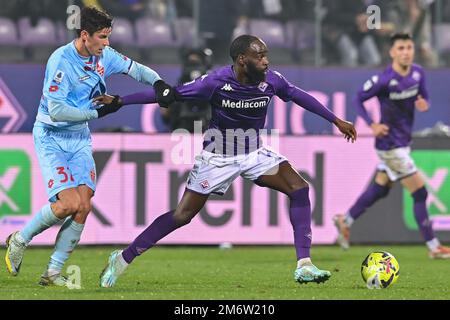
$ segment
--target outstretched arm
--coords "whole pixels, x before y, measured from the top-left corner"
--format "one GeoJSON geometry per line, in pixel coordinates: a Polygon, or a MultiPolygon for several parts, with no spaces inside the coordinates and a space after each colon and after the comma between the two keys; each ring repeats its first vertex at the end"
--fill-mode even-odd
{"type": "Polygon", "coordinates": [[[155,90],[151,88],[147,89],[147,90],[128,95],[122,97],[122,101],[123,105],[140,104],[144,104],[155,103],[157,102],[155,90]]]}
{"type": "Polygon", "coordinates": [[[336,115],[323,105],[316,99],[312,96],[304,91],[296,87],[290,90],[292,91],[291,94],[292,99],[296,104],[301,106],[307,110],[316,114],[322,117],[332,123],[343,133],[346,140],[354,142],[357,138],[357,134],[356,130],[351,122],[346,121],[339,119],[336,115]]]}
{"type": "Polygon", "coordinates": [[[139,82],[152,85],[156,93],[156,98],[161,107],[166,107],[176,100],[176,94],[171,86],[164,82],[156,71],[137,62],[131,60],[110,47],[106,47],[104,53],[104,60],[106,73],[106,77],[110,75],[118,73],[127,74],[134,79],[139,82]]]}
{"type": "Polygon", "coordinates": [[[147,67],[136,62],[133,62],[130,70],[128,73],[131,77],[138,81],[142,83],[150,84],[153,86],[155,95],[156,102],[162,107],[166,107],[175,101],[178,97],[176,90],[169,85],[163,80],[160,77],[155,71],[147,67]]]}
{"type": "MultiPolygon", "coordinates": [[[[204,100],[208,101],[212,95],[215,89],[215,84],[214,80],[205,75],[204,76],[188,83],[178,86],[174,89],[177,100],[204,100]]],[[[123,105],[156,103],[157,101],[155,90],[151,88],[147,89],[147,90],[124,96],[118,98],[118,103],[123,105]]],[[[94,98],[94,103],[107,105],[112,102],[113,96],[105,95],[94,98]]]]}
{"type": "Polygon", "coordinates": [[[98,96],[93,99],[93,103],[96,105],[104,105],[100,108],[116,108],[117,110],[126,105],[137,104],[142,104],[155,103],[157,102],[155,90],[151,89],[147,89],[147,90],[128,95],[121,97],[117,95],[112,96],[106,94],[98,96]]]}
{"type": "Polygon", "coordinates": [[[334,123],[337,118],[337,116],[327,108],[324,106],[316,99],[311,95],[297,87],[292,87],[290,91],[291,100],[301,107],[322,117],[330,122],[334,123]]]}
{"type": "Polygon", "coordinates": [[[162,80],[158,73],[153,70],[152,69],[137,62],[133,61],[128,72],[128,75],[137,81],[142,83],[151,85],[153,86],[156,81],[162,80]]]}
{"type": "Polygon", "coordinates": [[[357,133],[352,123],[350,122],[339,119],[336,115],[324,106],[315,98],[306,92],[288,82],[281,74],[277,74],[280,79],[277,94],[279,96],[285,101],[291,100],[301,107],[322,117],[332,123],[336,125],[339,130],[343,133],[346,140],[354,142],[357,137],[357,133]]]}

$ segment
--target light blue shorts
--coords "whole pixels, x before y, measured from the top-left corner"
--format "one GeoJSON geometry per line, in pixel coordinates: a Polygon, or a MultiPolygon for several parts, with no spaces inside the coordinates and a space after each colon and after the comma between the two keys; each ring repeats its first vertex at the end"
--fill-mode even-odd
{"type": "Polygon", "coordinates": [[[92,147],[90,130],[87,127],[79,131],[74,131],[58,129],[41,123],[35,123],[33,130],[33,136],[35,148],[43,177],[49,201],[56,202],[58,193],[66,189],[77,187],[81,185],[86,185],[95,192],[96,186],[96,171],[95,164],[92,153],[92,147]]]}

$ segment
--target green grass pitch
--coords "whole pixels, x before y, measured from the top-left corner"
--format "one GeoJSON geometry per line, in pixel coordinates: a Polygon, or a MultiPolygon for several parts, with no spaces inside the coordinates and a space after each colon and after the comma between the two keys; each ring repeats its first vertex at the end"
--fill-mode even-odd
{"type": "MultiPolygon", "coordinates": [[[[226,299],[285,299],[289,300],[338,299],[450,299],[450,261],[428,259],[425,246],[382,246],[353,246],[347,253],[335,246],[314,246],[312,250],[313,261],[318,267],[332,271],[332,278],[324,284],[312,284],[299,285],[293,279],[293,272],[296,265],[293,247],[237,247],[227,250],[221,250],[216,247],[158,247],[151,250],[136,260],[120,279],[116,287],[108,289],[100,288],[98,278],[113,247],[79,247],[65,266],[78,265],[81,271],[81,289],[77,290],[65,288],[49,287],[40,287],[37,283],[51,253],[51,249],[43,248],[31,248],[27,250],[20,275],[12,278],[7,272],[5,265],[0,272],[0,299],[179,299],[183,300],[212,299],[219,300],[226,299]],[[398,282],[391,288],[380,290],[370,290],[365,287],[360,274],[360,264],[369,252],[379,250],[389,251],[398,259],[400,267],[400,276],[398,282]]],[[[3,247],[0,251],[3,260],[5,251],[3,247]]]]}

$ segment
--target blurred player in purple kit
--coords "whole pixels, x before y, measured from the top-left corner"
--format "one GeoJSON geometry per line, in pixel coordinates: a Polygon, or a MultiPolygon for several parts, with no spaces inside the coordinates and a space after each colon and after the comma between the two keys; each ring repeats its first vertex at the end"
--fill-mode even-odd
{"type": "MultiPolygon", "coordinates": [[[[155,245],[161,239],[180,227],[188,224],[202,208],[211,193],[224,194],[234,180],[239,176],[251,180],[258,185],[279,191],[287,195],[290,200],[289,216],[294,232],[294,240],[297,256],[297,268],[294,273],[294,279],[300,283],[314,282],[319,283],[328,280],[331,275],[329,271],[317,269],[310,260],[311,235],[311,209],[308,184],[291,165],[285,157],[261,145],[259,130],[264,128],[267,110],[271,98],[275,95],[286,101],[291,101],[335,124],[348,141],[356,141],[356,131],[351,123],[341,120],[306,92],[292,85],[279,73],[269,69],[268,50],[266,44],[259,38],[244,34],[234,40],[230,48],[230,55],[233,60],[233,65],[220,68],[193,81],[176,88],[182,100],[208,100],[212,106],[212,118],[205,136],[202,153],[198,156],[188,178],[185,192],[176,209],[160,216],[145,230],[125,250],[115,251],[110,255],[108,263],[101,276],[100,283],[101,287],[112,287],[129,264],[138,256],[155,245]],[[238,136],[240,131],[244,137],[238,136]]],[[[146,91],[123,97],[104,96],[97,99],[98,102],[111,106],[150,103],[155,101],[155,94],[151,88],[146,91]]]]}
{"type": "Polygon", "coordinates": [[[372,77],[364,85],[357,95],[355,102],[358,113],[371,128],[376,139],[375,148],[380,159],[375,180],[361,195],[345,215],[336,215],[334,221],[339,233],[338,242],[342,248],[349,249],[350,228],[355,220],[377,201],[387,196],[394,181],[399,181],[411,194],[414,201],[414,213],[417,224],[429,250],[429,257],[434,258],[450,258],[450,248],[442,246],[434,234],[426,206],[427,192],[423,178],[419,173],[410,154],[411,135],[413,126],[415,109],[421,112],[426,112],[429,108],[428,95],[425,84],[425,75],[423,70],[418,64],[413,64],[414,54],[414,43],[408,34],[396,34],[391,37],[391,44],[390,55],[393,63],[381,73],[372,77]],[[381,110],[381,118],[380,123],[375,123],[370,117],[363,104],[367,100],[375,96],[379,99],[381,110]]]}

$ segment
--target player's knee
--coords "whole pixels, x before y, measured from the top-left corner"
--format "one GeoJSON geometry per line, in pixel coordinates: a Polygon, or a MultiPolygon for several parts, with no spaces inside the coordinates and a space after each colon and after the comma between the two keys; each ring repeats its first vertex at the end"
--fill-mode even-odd
{"type": "Polygon", "coordinates": [[[79,207],[79,211],[78,211],[80,215],[86,216],[91,212],[92,208],[92,206],[90,202],[86,202],[88,203],[81,203],[79,207]]]}
{"type": "Polygon", "coordinates": [[[289,188],[288,192],[286,192],[290,195],[297,193],[295,192],[302,189],[309,188],[309,183],[303,180],[302,180],[297,182],[289,184],[288,188],[289,188]]]}
{"type": "Polygon", "coordinates": [[[173,218],[177,226],[183,226],[189,224],[196,213],[191,210],[177,210],[174,214],[173,218]]]}
{"type": "Polygon", "coordinates": [[[428,198],[428,193],[425,187],[423,187],[417,190],[413,193],[412,192],[412,196],[414,200],[414,202],[426,202],[427,196],[428,198]]]}
{"type": "Polygon", "coordinates": [[[309,197],[309,188],[305,187],[296,190],[291,193],[287,194],[290,200],[290,205],[296,207],[302,207],[309,206],[311,205],[309,197]]]}
{"type": "Polygon", "coordinates": [[[376,191],[379,197],[379,198],[383,198],[387,196],[389,194],[390,190],[390,186],[386,185],[387,186],[380,185],[376,183],[375,182],[374,188],[376,188],[376,191]]]}
{"type": "Polygon", "coordinates": [[[80,203],[79,199],[74,198],[76,199],[67,199],[63,201],[60,201],[59,205],[59,209],[64,216],[67,216],[72,215],[78,213],[80,208],[80,203]]]}
{"type": "Polygon", "coordinates": [[[380,197],[383,198],[387,197],[389,193],[390,189],[391,188],[385,188],[387,189],[382,192],[384,193],[381,193],[380,197]]]}
{"type": "Polygon", "coordinates": [[[84,224],[85,223],[89,213],[91,212],[92,208],[90,201],[86,203],[86,202],[80,204],[78,211],[73,217],[74,217],[74,221],[80,224],[84,224]]]}

